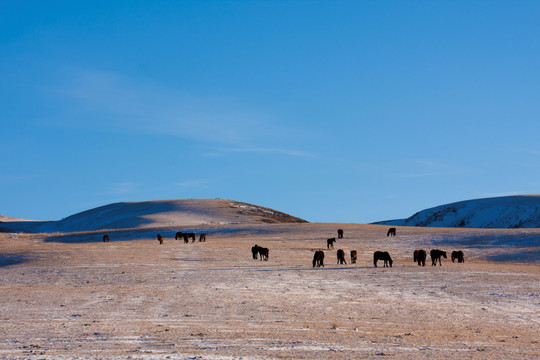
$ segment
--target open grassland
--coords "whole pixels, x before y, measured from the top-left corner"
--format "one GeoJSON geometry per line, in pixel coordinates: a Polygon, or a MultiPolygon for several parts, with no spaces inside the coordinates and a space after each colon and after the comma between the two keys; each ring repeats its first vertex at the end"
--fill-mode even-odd
{"type": "MultiPolygon", "coordinates": [[[[290,359],[421,358],[536,359],[540,357],[540,267],[537,262],[492,262],[488,258],[523,260],[523,255],[539,252],[534,242],[519,249],[512,245],[496,244],[481,247],[477,241],[484,236],[513,238],[538,236],[540,231],[485,230],[481,231],[398,227],[397,237],[386,237],[387,226],[340,224],[278,224],[268,225],[206,227],[207,241],[187,244],[174,240],[174,228],[109,231],[111,243],[101,243],[103,232],[45,235],[0,234],[0,358],[41,358],[224,359],[290,359]],[[432,266],[429,257],[425,268],[412,262],[412,252],[418,248],[447,250],[448,256],[441,266],[432,266]],[[375,250],[389,251],[394,261],[393,268],[374,267],[372,257],[375,250]],[[251,249],[254,244],[270,248],[269,261],[252,260],[251,249]],[[326,255],[324,268],[311,268],[313,252],[322,248],[326,255]],[[326,250],[326,238],[337,237],[337,227],[345,229],[345,237],[337,240],[334,250],[326,250]],[[451,263],[451,250],[464,250],[465,264],[451,263]],[[345,249],[347,265],[337,265],[336,249],[345,249]],[[358,250],[358,263],[350,264],[349,250],[358,250]],[[154,236],[159,232],[165,235],[165,243],[160,246],[154,236]]],[[[198,234],[204,229],[191,228],[198,234]]]]}

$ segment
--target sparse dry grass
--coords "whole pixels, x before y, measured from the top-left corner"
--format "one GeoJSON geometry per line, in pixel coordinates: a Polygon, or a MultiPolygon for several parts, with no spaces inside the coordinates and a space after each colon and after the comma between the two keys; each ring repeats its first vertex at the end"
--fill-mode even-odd
{"type": "MultiPolygon", "coordinates": [[[[40,236],[0,234],[1,253],[21,257],[21,262],[0,267],[0,358],[126,358],[161,359],[167,357],[183,359],[270,359],[399,358],[447,358],[534,359],[539,357],[538,334],[540,327],[540,266],[532,264],[495,263],[482,260],[483,249],[465,248],[466,264],[454,264],[448,259],[439,267],[418,267],[412,260],[412,251],[419,247],[430,250],[430,238],[449,229],[399,229],[397,238],[386,238],[386,227],[340,224],[253,225],[240,232],[215,232],[205,242],[186,245],[169,237],[161,247],[152,235],[143,240],[75,243],[44,242],[40,236]],[[394,268],[373,268],[371,256],[375,250],[389,250],[394,260],[394,268]],[[346,250],[358,250],[358,264],[336,265],[336,251],[340,248],[346,250]],[[252,260],[250,248],[256,243],[271,249],[269,262],[252,260]],[[325,268],[311,268],[313,249],[322,249],[326,252],[325,268]],[[337,227],[345,228],[345,238],[337,241],[334,250],[326,250],[326,237],[333,237],[337,227]]],[[[139,230],[127,230],[119,235],[138,239],[139,230]]],[[[489,253],[502,252],[506,249],[489,249],[489,253]]],[[[92,238],[81,234],[81,240],[92,238]]]]}

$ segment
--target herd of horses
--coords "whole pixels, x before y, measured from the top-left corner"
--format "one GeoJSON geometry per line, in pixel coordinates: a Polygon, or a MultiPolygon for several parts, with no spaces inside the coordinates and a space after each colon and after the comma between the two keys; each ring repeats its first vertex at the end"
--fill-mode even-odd
{"type": "MultiPolygon", "coordinates": [[[[192,239],[193,244],[196,240],[196,234],[192,232],[189,233],[177,232],[175,236],[175,240],[178,240],[183,239],[185,244],[189,243],[189,240],[192,239]]],[[[157,235],[157,239],[160,245],[164,243],[164,237],[159,232],[157,235]]],[[[199,237],[199,242],[205,242],[206,240],[206,235],[205,233],[201,233],[199,237]]],[[[103,242],[110,242],[110,237],[108,234],[104,234],[106,235],[103,235],[103,242]]]]}
{"type": "MultiPolygon", "coordinates": [[[[373,263],[376,268],[379,260],[383,261],[383,267],[392,267],[393,261],[390,255],[387,251],[375,251],[373,255],[373,263]]],[[[440,266],[442,265],[441,258],[447,258],[446,252],[438,249],[434,249],[430,251],[432,266],[436,266],[438,261],[440,266]]],[[[419,266],[425,266],[425,263],[427,254],[424,249],[414,250],[413,261],[418,263],[419,266]]],[[[325,253],[321,249],[314,252],[313,261],[313,267],[324,267],[324,263],[325,253]]],[[[452,262],[458,261],[458,263],[464,263],[464,256],[463,251],[453,251],[451,256],[452,262]]],[[[337,264],[347,264],[344,250],[340,249],[336,251],[337,259],[337,264]]],[[[350,252],[351,264],[355,264],[357,260],[357,251],[353,250],[350,252]]]]}
{"type": "MultiPolygon", "coordinates": [[[[383,267],[392,267],[393,261],[390,255],[387,251],[375,251],[373,255],[373,263],[376,268],[379,260],[383,261],[383,267]]],[[[253,259],[258,259],[268,261],[269,253],[269,249],[256,244],[251,249],[253,259]]],[[[432,266],[436,266],[438,261],[440,266],[442,266],[441,258],[447,258],[447,252],[437,249],[431,249],[430,254],[432,262],[432,266]]],[[[179,240],[183,239],[186,244],[195,242],[196,240],[196,234],[192,232],[182,232],[178,231],[175,236],[175,240],[179,240]]],[[[419,266],[425,266],[427,252],[423,249],[414,250],[413,259],[419,266]]],[[[317,250],[314,254],[312,263],[314,267],[324,267],[325,252],[321,250],[317,250]]],[[[452,251],[451,256],[452,262],[464,263],[464,255],[463,251],[452,251]]],[[[344,250],[338,249],[336,253],[337,257],[337,264],[347,264],[344,250]]],[[[358,254],[356,250],[350,250],[351,265],[356,263],[358,254]]],[[[327,249],[333,249],[336,238],[327,238],[327,249]]],[[[387,236],[396,236],[396,228],[390,228],[387,233],[387,236]]],[[[199,242],[206,242],[206,233],[201,233],[199,237],[199,242]]],[[[159,244],[164,244],[164,237],[158,233],[157,238],[159,244]]],[[[344,231],[338,228],[338,239],[344,238],[344,231]]],[[[110,236],[106,233],[103,237],[103,242],[110,242],[110,236]]]]}
{"type": "MultiPolygon", "coordinates": [[[[196,237],[195,233],[191,232],[189,233],[185,233],[178,231],[175,236],[175,240],[183,239],[185,244],[189,243],[189,239],[192,239],[192,243],[196,242],[196,237]]],[[[205,233],[201,233],[199,237],[199,242],[205,242],[206,240],[206,235],[205,233]]]]}
{"type": "MultiPolygon", "coordinates": [[[[430,251],[430,255],[432,262],[432,266],[436,266],[438,261],[440,266],[442,265],[441,258],[447,258],[447,252],[437,249],[433,249],[430,251]]],[[[425,263],[427,255],[426,251],[422,249],[414,250],[414,262],[417,262],[419,266],[425,266],[425,263]]],[[[451,258],[452,262],[458,261],[458,263],[464,263],[464,254],[461,250],[459,251],[453,251],[451,254],[451,258]]]]}
{"type": "MultiPolygon", "coordinates": [[[[383,261],[383,267],[392,267],[393,261],[390,255],[387,251],[376,251],[373,255],[373,263],[376,268],[379,260],[383,261]]],[[[442,266],[441,258],[447,258],[446,252],[438,249],[433,249],[430,251],[430,255],[432,262],[432,266],[436,266],[438,261],[440,266],[442,266]]],[[[414,250],[413,261],[416,262],[420,266],[425,266],[425,263],[427,255],[426,251],[422,249],[414,250]]],[[[314,252],[313,263],[313,267],[324,267],[324,259],[325,255],[323,250],[318,250],[314,252]]],[[[452,262],[458,261],[458,263],[464,263],[464,255],[463,251],[453,251],[451,255],[452,262]]],[[[336,251],[337,259],[337,264],[347,264],[345,258],[345,252],[341,249],[336,251]]],[[[327,238],[327,249],[333,249],[336,242],[336,238],[327,238]]],[[[357,251],[353,250],[350,252],[351,264],[355,264],[357,260],[357,251]]],[[[387,233],[387,237],[392,236],[396,236],[396,228],[393,227],[388,229],[387,233]]],[[[342,229],[338,229],[338,239],[343,238],[344,231],[342,229]]]]}

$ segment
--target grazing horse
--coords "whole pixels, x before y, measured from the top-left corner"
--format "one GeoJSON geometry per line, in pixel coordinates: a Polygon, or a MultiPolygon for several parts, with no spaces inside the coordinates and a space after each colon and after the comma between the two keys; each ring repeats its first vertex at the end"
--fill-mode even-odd
{"type": "Polygon", "coordinates": [[[338,229],[337,231],[338,233],[338,239],[342,239],[343,237],[343,231],[342,229],[338,229]]]}
{"type": "Polygon", "coordinates": [[[340,248],[337,252],[337,264],[347,264],[345,258],[345,252],[341,249],[340,248]]]}
{"type": "Polygon", "coordinates": [[[184,238],[184,234],[181,232],[177,232],[175,236],[175,240],[178,240],[184,238]]]}
{"type": "Polygon", "coordinates": [[[427,257],[426,251],[422,249],[419,249],[414,251],[414,262],[418,262],[418,266],[425,266],[426,255],[427,257]]]}
{"type": "Polygon", "coordinates": [[[258,255],[260,247],[260,246],[256,245],[258,244],[255,245],[251,248],[253,259],[258,259],[258,255]]]}
{"type": "Polygon", "coordinates": [[[441,256],[445,258],[446,260],[447,256],[446,252],[436,249],[432,249],[430,252],[430,256],[432,260],[432,266],[436,266],[436,263],[438,259],[439,261],[439,265],[442,266],[441,260],[441,256]]]}
{"type": "Polygon", "coordinates": [[[192,243],[195,242],[196,238],[195,233],[191,232],[192,233],[188,233],[188,238],[192,238],[192,243]]]}
{"type": "Polygon", "coordinates": [[[268,261],[269,253],[269,249],[267,248],[259,247],[259,250],[260,260],[268,261]]]}
{"type": "Polygon", "coordinates": [[[163,237],[162,235],[158,233],[157,235],[157,239],[159,242],[159,244],[163,244],[163,237]]]}
{"type": "Polygon", "coordinates": [[[315,251],[313,259],[313,267],[317,266],[318,267],[324,267],[324,252],[321,250],[317,250],[319,251],[315,251]]]}
{"type": "Polygon", "coordinates": [[[357,252],[356,250],[352,250],[350,253],[351,259],[351,263],[354,264],[356,263],[357,259],[357,252]]]}
{"type": "Polygon", "coordinates": [[[333,248],[334,248],[334,247],[333,243],[337,241],[336,240],[335,238],[331,238],[327,239],[327,248],[330,249],[330,247],[333,248]]]}
{"type": "Polygon", "coordinates": [[[390,236],[396,236],[396,228],[393,227],[389,229],[387,233],[387,237],[390,236]]]}
{"type": "Polygon", "coordinates": [[[392,267],[392,264],[393,262],[391,258],[389,253],[387,252],[376,251],[375,253],[374,251],[374,266],[377,267],[377,261],[379,260],[383,260],[384,262],[384,267],[392,267]]]}
{"type": "Polygon", "coordinates": [[[110,241],[109,234],[108,236],[107,234],[103,236],[103,242],[108,242],[110,241]]]}
{"type": "Polygon", "coordinates": [[[206,235],[205,233],[201,233],[200,237],[199,238],[199,242],[205,242],[206,240],[206,235]]]}
{"type": "Polygon", "coordinates": [[[451,255],[451,259],[453,263],[457,258],[458,262],[459,263],[464,263],[464,255],[463,251],[453,251],[451,255]]]}
{"type": "Polygon", "coordinates": [[[185,244],[189,243],[189,237],[188,233],[183,233],[182,236],[185,244]]]}

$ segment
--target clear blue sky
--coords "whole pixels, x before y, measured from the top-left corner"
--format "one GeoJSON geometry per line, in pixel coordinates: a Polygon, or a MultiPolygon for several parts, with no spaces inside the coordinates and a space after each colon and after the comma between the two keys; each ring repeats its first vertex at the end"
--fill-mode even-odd
{"type": "Polygon", "coordinates": [[[502,195],[539,193],[540,181],[540,1],[27,1],[0,1],[0,215],[55,221],[80,211],[115,202],[183,198],[227,198],[271,207],[311,221],[332,222],[366,222],[407,217],[425,208],[461,200],[502,195]]]}

